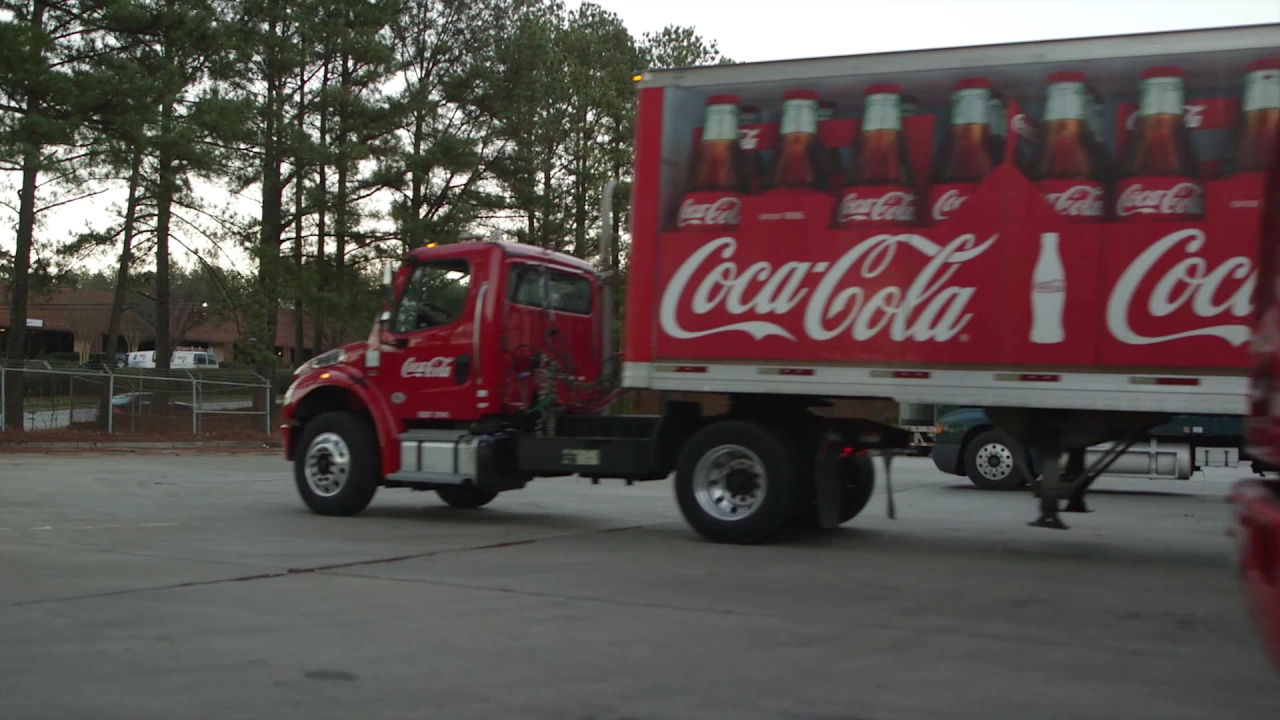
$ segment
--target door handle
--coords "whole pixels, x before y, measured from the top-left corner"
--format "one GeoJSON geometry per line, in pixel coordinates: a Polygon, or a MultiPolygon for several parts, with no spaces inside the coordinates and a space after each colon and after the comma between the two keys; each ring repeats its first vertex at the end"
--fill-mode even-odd
{"type": "Polygon", "coordinates": [[[408,337],[396,337],[394,341],[395,348],[402,350],[407,348],[409,341],[408,337]]]}

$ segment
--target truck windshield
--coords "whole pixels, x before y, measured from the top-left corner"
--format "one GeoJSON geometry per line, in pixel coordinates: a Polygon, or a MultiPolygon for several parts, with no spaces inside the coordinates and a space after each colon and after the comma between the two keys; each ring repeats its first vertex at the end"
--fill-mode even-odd
{"type": "Polygon", "coordinates": [[[415,267],[402,296],[395,318],[395,332],[406,332],[447,325],[460,318],[465,307],[470,278],[469,266],[464,260],[444,260],[421,263],[415,267]]]}
{"type": "Polygon", "coordinates": [[[516,264],[511,267],[508,283],[510,302],[519,305],[576,314],[588,315],[592,312],[593,298],[591,283],[585,277],[546,268],[548,302],[544,295],[542,283],[544,267],[524,264],[516,264]]]}

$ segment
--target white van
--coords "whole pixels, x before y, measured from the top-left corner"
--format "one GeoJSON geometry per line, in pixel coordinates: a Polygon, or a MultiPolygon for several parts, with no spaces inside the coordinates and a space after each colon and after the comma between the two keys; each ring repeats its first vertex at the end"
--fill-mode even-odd
{"type": "MultiPolygon", "coordinates": [[[[196,350],[176,350],[172,352],[170,364],[171,369],[217,368],[219,363],[211,352],[196,350]]],[[[156,368],[156,352],[153,350],[128,353],[127,364],[128,368],[156,368]]]]}

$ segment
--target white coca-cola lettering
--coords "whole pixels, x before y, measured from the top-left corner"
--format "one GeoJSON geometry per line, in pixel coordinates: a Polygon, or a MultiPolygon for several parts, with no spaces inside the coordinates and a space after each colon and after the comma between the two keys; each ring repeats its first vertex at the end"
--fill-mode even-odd
{"type": "MultiPolygon", "coordinates": [[[[1184,105],[1184,125],[1189,129],[1197,129],[1202,128],[1208,107],[1206,104],[1194,104],[1192,105],[1184,105]]],[[[1134,130],[1139,111],[1135,108],[1129,115],[1126,120],[1125,126],[1128,131],[1134,130]]]]}
{"type": "Polygon", "coordinates": [[[866,197],[859,197],[855,191],[843,196],[839,210],[839,223],[872,221],[877,222],[912,222],[915,218],[915,197],[910,192],[890,191],[878,196],[866,197]]]}
{"type": "Polygon", "coordinates": [[[1236,318],[1249,319],[1253,311],[1252,296],[1257,277],[1251,258],[1235,256],[1212,268],[1204,258],[1194,255],[1204,248],[1206,237],[1202,229],[1185,229],[1169,234],[1146,249],[1129,265],[1113,287],[1106,309],[1107,330],[1120,342],[1133,345],[1146,345],[1199,336],[1219,337],[1234,346],[1244,345],[1250,338],[1249,322],[1219,324],[1158,336],[1143,335],[1131,326],[1130,314],[1135,295],[1158,263],[1179,246],[1189,256],[1177,262],[1155,282],[1146,301],[1146,311],[1153,318],[1166,317],[1188,305],[1195,316],[1208,319],[1227,314],[1236,318]]]}
{"type": "Polygon", "coordinates": [[[697,203],[690,199],[686,199],[679,210],[678,227],[701,225],[714,226],[722,226],[735,225],[739,222],[741,201],[737,198],[733,197],[723,197],[713,203],[697,203]]]}
{"type": "Polygon", "coordinates": [[[1075,217],[1101,217],[1104,211],[1103,188],[1089,185],[1078,185],[1056,193],[1045,193],[1044,197],[1059,215],[1075,217]]]}
{"type": "Polygon", "coordinates": [[[1138,214],[1184,215],[1201,213],[1203,209],[1202,188],[1197,183],[1184,182],[1167,189],[1148,190],[1140,183],[1135,183],[1124,189],[1117,201],[1117,215],[1123,217],[1138,214]]]}
{"type": "Polygon", "coordinates": [[[408,358],[402,366],[401,373],[402,378],[447,378],[452,374],[454,358],[450,357],[440,356],[424,361],[417,361],[415,357],[408,358]]]}
{"type": "Polygon", "coordinates": [[[743,269],[732,259],[738,247],[734,237],[721,237],[702,246],[677,269],[664,290],[660,304],[660,326],[669,337],[691,339],[729,332],[743,332],[758,340],[775,336],[797,341],[796,335],[767,317],[786,316],[807,300],[803,313],[803,331],[810,340],[827,341],[846,333],[858,341],[871,339],[886,329],[891,341],[947,342],[957,336],[973,317],[966,309],[977,288],[947,285],[962,264],[982,255],[997,241],[997,234],[980,243],[974,234],[960,235],[944,246],[918,234],[879,234],[861,241],[833,262],[784,262],[777,266],[768,261],[758,261],[743,269]],[[878,279],[891,265],[900,247],[912,249],[931,259],[905,289],[897,285],[885,285],[871,293],[857,282],[878,279]],[[718,310],[733,316],[755,316],[751,319],[696,330],[683,328],[678,316],[682,310],[699,317],[718,310]],[[710,263],[715,263],[695,287],[690,285],[694,277],[710,263]],[[810,274],[821,278],[813,288],[805,286],[810,274]]]}
{"type": "Polygon", "coordinates": [[[968,198],[968,195],[963,193],[958,189],[950,189],[937,198],[932,209],[931,214],[934,221],[939,222],[948,219],[953,213],[959,209],[968,198]]]}

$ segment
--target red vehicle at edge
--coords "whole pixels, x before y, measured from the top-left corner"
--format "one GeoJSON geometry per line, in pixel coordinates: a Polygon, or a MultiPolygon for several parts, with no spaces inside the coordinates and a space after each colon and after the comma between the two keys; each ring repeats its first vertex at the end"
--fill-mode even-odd
{"type": "MultiPolygon", "coordinates": [[[[1280,387],[1280,257],[1276,257],[1280,249],[1280,154],[1275,154],[1266,190],[1257,294],[1255,330],[1252,344],[1253,372],[1251,379],[1251,413],[1246,423],[1246,436],[1249,454],[1274,466],[1280,465],[1280,408],[1277,404],[1280,387]]],[[[1240,574],[1244,592],[1263,643],[1276,666],[1280,671],[1280,480],[1248,479],[1237,484],[1231,497],[1236,510],[1237,526],[1233,532],[1238,541],[1240,574]]]]}

